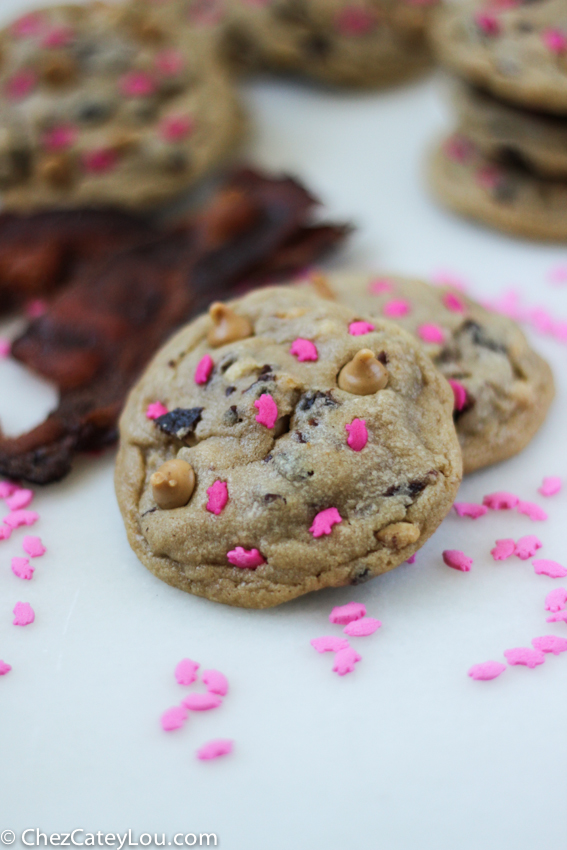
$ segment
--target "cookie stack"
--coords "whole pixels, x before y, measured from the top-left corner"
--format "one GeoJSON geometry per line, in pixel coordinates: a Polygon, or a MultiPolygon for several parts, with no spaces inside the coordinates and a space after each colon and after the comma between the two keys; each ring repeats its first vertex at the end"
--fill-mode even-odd
{"type": "Polygon", "coordinates": [[[535,0],[520,2],[499,2],[483,0],[467,0],[461,3],[448,4],[439,11],[432,29],[433,42],[440,60],[460,78],[455,96],[458,124],[456,133],[442,143],[434,154],[431,170],[431,184],[440,199],[455,210],[507,232],[532,238],[564,241],[567,237],[567,5],[564,0],[535,0]]]}

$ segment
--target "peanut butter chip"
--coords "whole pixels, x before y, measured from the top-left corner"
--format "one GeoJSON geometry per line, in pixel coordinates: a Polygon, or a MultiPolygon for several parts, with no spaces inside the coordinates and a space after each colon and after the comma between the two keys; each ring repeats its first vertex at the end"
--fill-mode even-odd
{"type": "Polygon", "coordinates": [[[251,336],[254,331],[250,322],[247,318],[237,315],[231,308],[220,302],[214,302],[209,309],[209,314],[214,324],[208,333],[207,340],[212,347],[218,347],[251,336]]]}
{"type": "Polygon", "coordinates": [[[384,388],[388,382],[388,373],[386,369],[377,359],[371,349],[361,349],[354,358],[343,367],[338,376],[338,384],[339,388],[353,394],[362,395],[372,394],[384,388]]]}
{"type": "Polygon", "coordinates": [[[190,499],[195,487],[195,474],[191,465],[180,458],[164,462],[150,479],[154,499],[159,507],[166,510],[177,508],[186,505],[190,499]]]}
{"type": "Polygon", "coordinates": [[[416,524],[407,522],[398,522],[387,526],[376,533],[376,537],[388,547],[396,550],[400,550],[416,542],[419,538],[421,533],[419,528],[416,524]]]}
{"type": "Polygon", "coordinates": [[[335,294],[332,290],[325,275],[324,275],[319,272],[316,272],[311,275],[310,282],[317,295],[328,300],[336,300],[335,294]]]}

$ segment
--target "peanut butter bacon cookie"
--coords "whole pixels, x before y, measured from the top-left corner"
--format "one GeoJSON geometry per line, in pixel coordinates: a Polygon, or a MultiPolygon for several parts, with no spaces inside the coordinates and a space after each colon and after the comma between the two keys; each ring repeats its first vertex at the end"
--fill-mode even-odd
{"type": "Polygon", "coordinates": [[[131,546],[144,565],[162,580],[191,593],[231,605],[259,608],[272,606],[319,588],[361,583],[402,563],[428,539],[450,508],[461,478],[461,456],[452,418],[452,390],[416,341],[401,328],[293,287],[263,289],[229,304],[217,303],[204,315],[179,332],[157,355],[131,394],[120,422],[121,442],[115,477],[117,495],[131,546]]]}

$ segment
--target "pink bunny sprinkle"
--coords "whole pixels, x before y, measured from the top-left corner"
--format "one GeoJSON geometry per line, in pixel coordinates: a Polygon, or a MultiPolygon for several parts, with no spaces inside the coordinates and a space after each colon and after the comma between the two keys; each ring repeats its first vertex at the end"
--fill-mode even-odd
{"type": "Polygon", "coordinates": [[[175,679],[180,685],[184,685],[186,686],[192,684],[197,678],[197,671],[200,665],[196,662],[186,658],[180,661],[177,665],[174,672],[175,679]]]}
{"type": "Polygon", "coordinates": [[[334,525],[342,522],[342,518],[335,507],[331,507],[320,512],[315,516],[312,524],[309,530],[312,534],[314,538],[318,538],[324,535],[330,535],[334,525]]]}
{"type": "Polygon", "coordinates": [[[532,669],[545,662],[545,655],[541,650],[524,647],[508,649],[503,653],[507,660],[509,665],[523,665],[532,669]]]}
{"type": "Polygon", "coordinates": [[[355,664],[361,660],[361,656],[349,646],[349,647],[338,651],[335,655],[333,671],[342,676],[347,674],[353,672],[355,668],[355,664]]]}
{"type": "Polygon", "coordinates": [[[227,694],[229,686],[227,678],[220,671],[214,670],[205,670],[202,674],[202,680],[206,687],[209,693],[215,694],[220,696],[224,696],[227,694]]]}
{"type": "Polygon", "coordinates": [[[462,383],[454,379],[447,379],[453,391],[454,399],[454,410],[461,411],[465,407],[467,400],[467,393],[466,389],[462,383]]]}
{"type": "Polygon", "coordinates": [[[34,495],[33,491],[28,489],[18,489],[10,496],[6,498],[6,503],[10,510],[15,511],[28,507],[32,500],[34,495]]]}
{"type": "Polygon", "coordinates": [[[12,482],[8,481],[0,481],[0,498],[4,499],[10,496],[19,489],[18,485],[12,482]]]}
{"type": "Polygon", "coordinates": [[[147,419],[154,420],[168,413],[168,408],[159,401],[149,403],[145,413],[147,419]]]}
{"type": "Polygon", "coordinates": [[[0,659],[0,676],[4,676],[5,675],[12,670],[12,666],[0,659]]]}
{"type": "Polygon", "coordinates": [[[25,510],[18,510],[13,511],[3,518],[3,522],[12,529],[15,529],[24,525],[29,526],[33,525],[39,518],[39,514],[33,511],[25,510]]]}
{"type": "Polygon", "coordinates": [[[227,483],[223,481],[217,480],[206,491],[209,498],[205,509],[219,516],[228,501],[228,490],[227,483]]]}
{"type": "Polygon", "coordinates": [[[371,617],[363,617],[346,625],[343,632],[349,636],[354,637],[358,637],[369,636],[376,632],[382,625],[381,621],[371,617]]]}
{"type": "Polygon", "coordinates": [[[349,334],[355,336],[364,335],[372,332],[375,330],[375,326],[369,322],[363,321],[356,321],[350,323],[349,328],[349,334]]]}
{"type": "Polygon", "coordinates": [[[30,564],[28,558],[22,557],[13,557],[11,561],[11,571],[19,578],[25,580],[31,580],[35,569],[30,564]]]}
{"type": "Polygon", "coordinates": [[[13,610],[14,617],[13,624],[19,626],[25,626],[33,623],[35,619],[35,614],[30,604],[22,602],[17,602],[13,610]]]}
{"type": "Polygon", "coordinates": [[[547,513],[540,507],[537,504],[521,500],[519,500],[516,508],[518,512],[527,516],[533,521],[545,521],[548,517],[547,513]]]}
{"type": "Polygon", "coordinates": [[[496,541],[496,546],[491,551],[494,561],[501,561],[507,559],[512,556],[515,552],[516,545],[514,539],[501,539],[496,541]]]}
{"type": "Polygon", "coordinates": [[[442,554],[443,560],[446,565],[454,569],[465,572],[469,572],[473,563],[471,558],[467,557],[462,551],[456,550],[445,550],[442,554]]]}
{"type": "Polygon", "coordinates": [[[239,546],[227,553],[227,559],[233,565],[241,568],[254,569],[266,563],[266,562],[258,549],[254,548],[250,550],[247,550],[239,546]]]}
{"type": "Polygon", "coordinates": [[[506,670],[506,665],[495,661],[488,661],[486,662],[474,665],[468,670],[468,676],[478,681],[486,681],[491,680],[497,677],[506,670]]]}
{"type": "Polygon", "coordinates": [[[533,561],[532,561],[536,574],[541,575],[545,575],[552,578],[562,578],[567,576],[567,569],[555,561],[547,559],[538,559],[533,561]]]}
{"type": "Polygon", "coordinates": [[[545,609],[552,612],[556,612],[564,609],[567,603],[567,589],[560,587],[562,588],[557,588],[548,593],[545,599],[545,609]]]}
{"type": "Polygon", "coordinates": [[[181,705],[192,711],[207,711],[218,707],[222,704],[222,700],[217,694],[208,692],[206,693],[194,693],[189,695],[183,699],[181,705]]]}
{"type": "Polygon", "coordinates": [[[351,602],[341,606],[337,606],[333,608],[329,616],[329,621],[334,624],[345,625],[362,618],[366,615],[366,608],[363,603],[351,602]]]}
{"type": "Polygon", "coordinates": [[[534,535],[528,535],[519,539],[516,544],[514,554],[522,560],[527,560],[535,554],[537,550],[542,547],[541,541],[534,535]]]}
{"type": "Polygon", "coordinates": [[[254,405],[259,412],[255,417],[255,420],[260,424],[270,429],[274,427],[278,416],[278,412],[276,404],[273,398],[270,394],[264,393],[254,403],[254,405]]]}
{"type": "Polygon", "coordinates": [[[423,324],[418,327],[418,335],[424,342],[434,344],[443,344],[445,338],[445,334],[443,330],[439,325],[433,324],[423,324]]]}
{"type": "Polygon", "coordinates": [[[483,505],[492,510],[510,510],[516,507],[520,501],[518,497],[513,494],[504,491],[501,491],[486,495],[483,499],[483,505]]]}
{"type": "Polygon", "coordinates": [[[550,616],[546,618],[546,622],[550,623],[555,622],[563,622],[567,623],[567,610],[564,609],[557,612],[551,614],[550,616]]]}
{"type": "Polygon", "coordinates": [[[290,348],[290,354],[296,357],[299,362],[307,362],[309,361],[314,362],[318,360],[318,352],[316,346],[312,341],[302,338],[295,339],[290,348]]]}
{"type": "Polygon", "coordinates": [[[188,710],[182,705],[178,706],[175,706],[165,711],[160,718],[160,722],[163,730],[168,732],[176,730],[182,727],[186,721],[188,716],[188,710]]]}
{"type": "Polygon", "coordinates": [[[472,519],[476,519],[485,515],[488,511],[488,507],[474,503],[460,503],[454,502],[453,507],[458,515],[462,517],[468,517],[472,519]]]}
{"type": "Polygon", "coordinates": [[[214,362],[211,356],[206,353],[199,362],[196,368],[194,376],[195,383],[199,385],[205,385],[208,381],[214,368],[214,362]]]}
{"type": "Polygon", "coordinates": [[[350,424],[346,424],[345,428],[348,434],[347,443],[352,450],[358,452],[362,450],[366,445],[368,441],[368,434],[365,420],[356,418],[350,424]]]}
{"type": "Polygon", "coordinates": [[[552,652],[554,655],[558,655],[562,652],[567,651],[567,639],[549,635],[550,636],[545,636],[534,638],[531,642],[535,649],[545,653],[552,652]]]}
{"type": "Polygon", "coordinates": [[[390,318],[398,318],[407,315],[410,311],[411,307],[408,301],[401,299],[393,299],[385,304],[383,308],[383,314],[390,318]]]}
{"type": "Polygon", "coordinates": [[[350,645],[347,640],[334,636],[324,636],[311,640],[310,644],[315,648],[318,653],[333,652],[337,652],[346,648],[350,645]]]}
{"type": "Polygon", "coordinates": [[[232,753],[234,745],[233,740],[227,739],[214,739],[198,749],[195,756],[200,760],[211,760],[232,753]]]}
{"type": "Polygon", "coordinates": [[[555,476],[543,477],[542,485],[538,488],[538,492],[542,495],[548,497],[556,494],[560,492],[562,485],[561,478],[555,476]]]}

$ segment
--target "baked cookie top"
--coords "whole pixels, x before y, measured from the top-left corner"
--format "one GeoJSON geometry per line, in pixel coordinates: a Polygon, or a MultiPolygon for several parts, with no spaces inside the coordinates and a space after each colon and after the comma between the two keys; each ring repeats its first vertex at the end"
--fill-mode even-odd
{"type": "Polygon", "coordinates": [[[488,89],[497,95],[528,107],[567,114],[567,6],[564,0],[520,0],[516,2],[498,2],[494,0],[464,0],[464,2],[449,2],[436,13],[432,29],[433,44],[441,61],[461,76],[488,89]]]}
{"type": "Polygon", "coordinates": [[[239,135],[240,114],[233,88],[206,46],[184,33],[184,40],[119,6],[90,5],[55,6],[24,15],[0,32],[0,73],[0,188],[6,208],[28,208],[106,204],[130,207],[149,206],[176,196],[221,158],[239,135]]]}
{"type": "Polygon", "coordinates": [[[120,422],[121,441],[115,476],[117,494],[131,546],[142,562],[158,577],[182,589],[220,602],[247,607],[269,607],[322,587],[357,584],[400,564],[425,542],[451,507],[461,476],[461,457],[452,419],[453,397],[449,386],[411,335],[393,324],[364,316],[292,286],[260,290],[228,305],[213,305],[210,312],[184,328],[160,351],[130,396],[120,422]]]}
{"type": "Polygon", "coordinates": [[[394,276],[380,276],[362,273],[337,273],[325,276],[324,284],[339,301],[364,316],[390,318],[418,338],[438,369],[450,382],[454,391],[454,418],[463,454],[463,465],[466,473],[509,457],[523,449],[543,422],[554,394],[553,377],[548,364],[532,350],[520,328],[507,317],[491,312],[460,292],[449,287],[433,286],[421,281],[394,276]]]}

